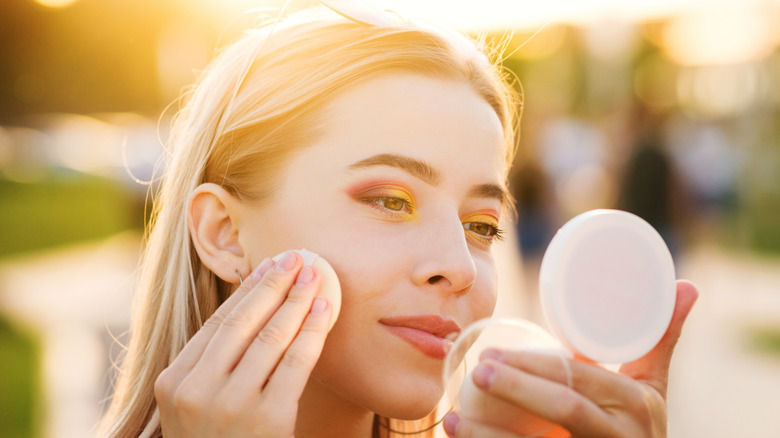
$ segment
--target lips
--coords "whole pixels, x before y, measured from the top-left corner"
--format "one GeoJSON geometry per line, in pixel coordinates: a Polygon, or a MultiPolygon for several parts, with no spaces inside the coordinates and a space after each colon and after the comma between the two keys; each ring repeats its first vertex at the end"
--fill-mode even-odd
{"type": "Polygon", "coordinates": [[[429,357],[440,360],[444,359],[449,348],[452,344],[452,340],[461,330],[460,326],[454,321],[438,315],[417,315],[413,316],[400,316],[384,318],[378,322],[391,333],[408,343],[429,357]]]}

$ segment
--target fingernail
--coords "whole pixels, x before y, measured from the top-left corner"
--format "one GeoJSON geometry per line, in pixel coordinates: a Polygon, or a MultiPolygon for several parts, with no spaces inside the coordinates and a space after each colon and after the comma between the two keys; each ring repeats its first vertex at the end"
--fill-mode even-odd
{"type": "Polygon", "coordinates": [[[300,286],[305,285],[309,283],[313,280],[314,276],[313,269],[309,266],[303,266],[298,275],[295,284],[300,286]]]}
{"type": "Polygon", "coordinates": [[[324,312],[326,309],[328,304],[327,299],[323,298],[325,297],[318,296],[314,299],[311,309],[311,313],[316,314],[324,312]]]}
{"type": "Polygon", "coordinates": [[[265,258],[255,269],[250,276],[254,279],[260,279],[270,269],[274,262],[269,258],[265,258]]]}
{"type": "Polygon", "coordinates": [[[292,251],[287,251],[278,263],[276,264],[275,269],[280,272],[285,271],[289,271],[293,269],[296,263],[296,254],[292,251]]]}
{"type": "Polygon", "coordinates": [[[443,422],[443,428],[449,437],[455,436],[458,424],[460,420],[458,415],[454,412],[450,412],[445,415],[443,422]]]}
{"type": "Polygon", "coordinates": [[[485,363],[480,363],[473,372],[473,380],[475,384],[479,387],[483,389],[488,389],[492,385],[494,377],[495,371],[493,366],[485,363]]]}
{"type": "Polygon", "coordinates": [[[502,361],[502,355],[500,351],[492,348],[488,348],[481,353],[479,358],[481,362],[482,361],[489,359],[491,359],[500,362],[502,361]]]}

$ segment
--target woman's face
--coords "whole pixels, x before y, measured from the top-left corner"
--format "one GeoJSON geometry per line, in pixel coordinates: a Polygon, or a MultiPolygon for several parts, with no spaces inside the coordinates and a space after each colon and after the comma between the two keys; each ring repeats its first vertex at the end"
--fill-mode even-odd
{"type": "Polygon", "coordinates": [[[341,281],[343,295],[341,315],[329,336],[314,375],[316,381],[345,400],[386,416],[402,419],[423,417],[442,397],[443,332],[452,331],[452,321],[461,328],[492,313],[496,298],[496,272],[491,247],[505,197],[505,149],[500,121],[490,105],[466,84],[401,73],[372,78],[344,91],[325,107],[323,135],[312,145],[295,153],[279,176],[277,192],[260,206],[246,205],[239,224],[239,238],[254,267],[264,258],[288,249],[307,248],[330,261],[341,281]]]}

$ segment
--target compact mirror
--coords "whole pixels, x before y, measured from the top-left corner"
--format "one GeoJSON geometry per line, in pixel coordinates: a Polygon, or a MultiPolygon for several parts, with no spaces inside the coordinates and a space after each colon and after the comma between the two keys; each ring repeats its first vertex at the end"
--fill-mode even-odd
{"type": "Polygon", "coordinates": [[[445,359],[443,375],[446,394],[453,408],[461,417],[470,419],[486,425],[508,427],[519,437],[557,437],[555,425],[530,413],[520,411],[509,403],[489,396],[474,384],[472,378],[473,369],[479,364],[479,355],[488,348],[529,351],[551,355],[558,358],[558,362],[571,387],[571,372],[568,360],[572,355],[551,334],[540,327],[526,320],[518,319],[488,318],[473,323],[460,334],[451,347],[445,359]]]}
{"type": "Polygon", "coordinates": [[[541,265],[539,285],[540,298],[545,316],[555,336],[572,351],[598,362],[609,363],[622,363],[635,360],[647,354],[660,340],[667,330],[674,310],[676,298],[675,271],[671,254],[662,238],[654,228],[638,216],[620,210],[593,210],[575,217],[560,228],[548,247],[541,265]]]}
{"type": "Polygon", "coordinates": [[[567,222],[554,236],[543,258],[540,274],[540,297],[543,309],[553,334],[527,321],[520,319],[487,319],[478,321],[466,328],[454,342],[445,359],[443,376],[446,392],[454,410],[464,417],[489,425],[507,426],[506,418],[511,418],[510,427],[517,436],[536,436],[551,437],[566,436],[561,428],[485,393],[474,385],[471,374],[479,362],[479,355],[487,348],[541,352],[557,356],[571,388],[572,377],[569,361],[574,353],[602,363],[624,363],[640,358],[654,348],[666,332],[674,310],[676,298],[675,272],[672,257],[661,236],[644,220],[632,214],[616,210],[594,210],[582,214],[567,222]]]}

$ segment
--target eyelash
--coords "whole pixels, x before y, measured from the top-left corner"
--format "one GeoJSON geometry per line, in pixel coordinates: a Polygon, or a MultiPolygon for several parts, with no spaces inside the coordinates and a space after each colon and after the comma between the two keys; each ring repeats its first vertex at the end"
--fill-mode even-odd
{"type": "Polygon", "coordinates": [[[497,226],[493,224],[486,222],[464,222],[464,230],[468,231],[472,231],[472,235],[476,238],[484,242],[489,244],[495,241],[501,241],[505,239],[504,235],[505,231],[497,226]],[[484,235],[474,232],[466,227],[471,224],[485,225],[489,228],[490,232],[489,236],[484,235]]]}
{"type": "MultiPolygon", "coordinates": [[[[380,212],[393,218],[400,218],[414,214],[414,207],[411,201],[404,198],[392,196],[383,196],[381,197],[372,197],[359,200],[363,203],[372,207],[380,212]],[[387,207],[389,201],[400,202],[404,205],[401,210],[397,210],[387,207]]],[[[504,230],[493,224],[488,222],[473,221],[463,223],[464,231],[470,232],[470,235],[484,244],[490,244],[496,241],[500,241],[504,240],[504,230]],[[489,230],[489,235],[484,235],[476,232],[470,229],[470,225],[476,225],[486,225],[489,230]]]]}
{"type": "Polygon", "coordinates": [[[381,196],[379,197],[373,197],[362,199],[359,201],[376,209],[382,213],[397,219],[405,215],[410,215],[414,213],[414,207],[411,201],[404,198],[392,196],[381,196]],[[386,204],[389,201],[401,201],[404,205],[403,210],[395,210],[388,208],[386,204]]]}

